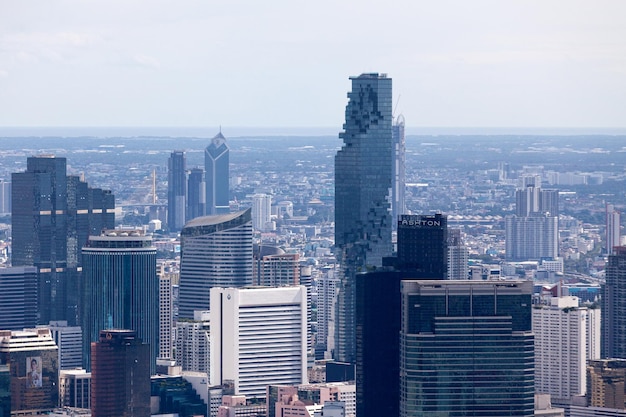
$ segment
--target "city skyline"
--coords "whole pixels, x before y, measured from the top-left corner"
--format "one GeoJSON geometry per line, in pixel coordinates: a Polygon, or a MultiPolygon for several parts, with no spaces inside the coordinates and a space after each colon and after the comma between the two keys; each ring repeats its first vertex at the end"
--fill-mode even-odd
{"type": "Polygon", "coordinates": [[[3,3],[0,20],[0,126],[341,126],[341,113],[347,88],[345,75],[377,70],[388,73],[396,82],[395,106],[415,126],[559,126],[624,127],[620,104],[626,93],[626,29],[621,21],[626,5],[618,0],[540,2],[479,0],[472,2],[395,2],[387,8],[372,2],[317,2],[304,5],[278,0],[263,5],[247,0],[221,4],[189,3],[174,6],[165,1],[109,2],[84,3],[72,0],[3,3]]]}

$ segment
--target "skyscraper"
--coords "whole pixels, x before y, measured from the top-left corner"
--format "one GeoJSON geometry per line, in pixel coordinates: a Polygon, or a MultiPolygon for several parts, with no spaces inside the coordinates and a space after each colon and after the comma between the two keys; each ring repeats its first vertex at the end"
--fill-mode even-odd
{"type": "Polygon", "coordinates": [[[253,196],[253,208],[252,212],[253,228],[258,231],[264,231],[268,230],[268,225],[271,220],[271,196],[263,193],[258,193],[253,196]]]}
{"type": "Polygon", "coordinates": [[[402,284],[402,323],[400,337],[400,417],[445,415],[450,416],[519,416],[530,417],[534,415],[534,345],[531,327],[531,306],[532,282],[526,281],[420,281],[404,280],[402,284]]]}
{"type": "Polygon", "coordinates": [[[205,150],[205,179],[206,191],[205,195],[206,201],[206,214],[211,215],[229,213],[229,148],[224,137],[220,131],[212,140],[205,150]]]}
{"type": "Polygon", "coordinates": [[[448,229],[448,251],[447,274],[447,279],[458,280],[468,279],[469,269],[469,249],[462,243],[461,236],[461,229],[448,229]]]}
{"type": "Polygon", "coordinates": [[[90,369],[89,350],[92,342],[97,342],[102,329],[132,329],[149,347],[150,370],[154,372],[156,368],[156,360],[159,350],[159,281],[156,271],[156,249],[153,245],[151,236],[144,235],[141,230],[109,230],[98,236],[90,236],[89,245],[83,248],[84,268],[84,304],[82,326],[83,330],[84,348],[83,352],[86,369],[90,369]]]}
{"type": "Polygon", "coordinates": [[[189,173],[187,187],[187,209],[186,222],[198,217],[205,215],[205,193],[206,191],[204,179],[204,171],[200,168],[192,168],[189,173]]]}
{"type": "Polygon", "coordinates": [[[135,331],[118,329],[100,330],[99,340],[91,344],[92,369],[91,394],[92,417],[150,417],[150,350],[148,345],[142,343],[135,331]]]}
{"type": "Polygon", "coordinates": [[[80,299],[80,268],[82,264],[80,248],[85,244],[90,233],[98,233],[104,228],[114,228],[114,197],[108,190],[92,189],[77,177],[66,175],[66,159],[49,155],[27,158],[27,171],[12,174],[12,266],[36,266],[38,273],[38,322],[43,325],[53,320],[67,320],[70,325],[77,324],[80,299]]]}
{"type": "Polygon", "coordinates": [[[36,267],[12,267],[8,268],[0,268],[0,329],[5,330],[18,330],[35,327],[37,323],[37,292],[38,284],[36,267]]]}
{"type": "Polygon", "coordinates": [[[431,279],[447,279],[448,249],[448,239],[447,216],[440,214],[434,215],[401,215],[398,221],[398,260],[403,270],[410,270],[420,274],[419,277],[431,279]]]}
{"type": "Polygon", "coordinates": [[[210,289],[214,287],[240,287],[252,285],[253,281],[252,267],[253,255],[251,209],[234,213],[199,217],[187,223],[181,233],[181,260],[179,306],[179,317],[193,319],[195,310],[210,310],[210,289]]]}
{"type": "Polygon", "coordinates": [[[620,235],[621,233],[620,226],[621,228],[621,213],[615,209],[614,205],[607,203],[606,206],[606,251],[609,255],[613,254],[613,248],[621,245],[620,235]]]}
{"type": "Polygon", "coordinates": [[[390,202],[392,182],[392,80],[384,74],[370,73],[350,78],[352,82],[352,91],[348,93],[349,102],[346,107],[344,130],[340,135],[344,144],[335,156],[335,254],[342,268],[341,286],[337,307],[337,323],[335,331],[335,358],[344,362],[355,362],[355,335],[354,331],[355,315],[355,275],[370,266],[382,266],[382,259],[392,253],[390,202]]]}
{"type": "Polygon", "coordinates": [[[406,153],[405,136],[405,120],[403,115],[400,115],[394,119],[392,127],[393,148],[392,159],[392,189],[391,212],[392,224],[395,231],[397,225],[396,221],[399,215],[405,214],[405,185],[406,181],[405,164],[406,153]]]}
{"type": "Polygon", "coordinates": [[[183,227],[185,222],[186,208],[187,183],[186,174],[186,156],[184,151],[173,151],[168,161],[168,227],[170,231],[178,231],[183,227]]]}
{"type": "Polygon", "coordinates": [[[80,326],[68,326],[67,321],[53,321],[46,327],[50,329],[53,339],[58,348],[58,366],[59,370],[75,369],[82,367],[83,361],[82,331],[80,326]]]}
{"type": "Polygon", "coordinates": [[[232,381],[235,395],[265,397],[267,384],[302,384],[307,382],[307,308],[306,289],[302,286],[275,288],[212,288],[211,293],[211,361],[210,380],[212,385],[220,385],[232,381]]]}
{"type": "Polygon", "coordinates": [[[624,314],[626,307],[626,246],[618,246],[613,248],[613,254],[608,256],[608,262],[606,268],[606,281],[603,287],[601,317],[601,332],[602,336],[601,347],[601,354],[602,358],[613,358],[626,359],[626,314],[624,314]]]}

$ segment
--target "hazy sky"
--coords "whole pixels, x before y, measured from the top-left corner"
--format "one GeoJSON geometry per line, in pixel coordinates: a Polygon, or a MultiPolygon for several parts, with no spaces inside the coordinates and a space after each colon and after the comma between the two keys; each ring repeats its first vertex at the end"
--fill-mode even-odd
{"type": "Polygon", "coordinates": [[[244,0],[0,0],[0,126],[317,126],[342,128],[350,76],[366,72],[384,72],[393,78],[394,96],[408,126],[601,127],[625,127],[626,119],[626,0],[462,0],[350,1],[244,0]]]}

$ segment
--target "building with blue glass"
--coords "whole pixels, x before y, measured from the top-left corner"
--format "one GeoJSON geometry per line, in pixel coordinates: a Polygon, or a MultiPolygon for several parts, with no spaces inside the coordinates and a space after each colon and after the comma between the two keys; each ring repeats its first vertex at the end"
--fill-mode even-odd
{"type": "Polygon", "coordinates": [[[186,220],[186,198],[187,192],[186,156],[184,151],[173,151],[170,156],[168,163],[168,229],[171,231],[178,231],[183,227],[186,220]]]}
{"type": "Polygon", "coordinates": [[[205,215],[205,191],[206,193],[204,178],[204,171],[200,168],[192,168],[189,172],[187,184],[187,191],[186,222],[205,215]]]}
{"type": "Polygon", "coordinates": [[[210,309],[210,289],[214,287],[241,287],[253,285],[253,253],[251,209],[234,213],[199,217],[187,223],[181,233],[181,252],[179,294],[179,318],[194,319],[194,310],[205,311],[210,309]]]}
{"type": "Polygon", "coordinates": [[[205,195],[206,203],[206,215],[224,214],[229,212],[229,148],[226,139],[220,131],[212,140],[205,150],[205,181],[206,191],[205,195]]]}
{"type": "Polygon", "coordinates": [[[99,340],[101,329],[129,329],[135,331],[142,342],[150,345],[150,369],[154,374],[159,347],[159,281],[156,271],[156,248],[152,243],[152,237],[139,230],[117,230],[105,231],[101,236],[90,236],[88,245],[83,248],[83,273],[84,283],[83,290],[84,306],[82,312],[83,344],[83,358],[86,369],[90,370],[90,361],[91,343],[99,340]]]}
{"type": "Polygon", "coordinates": [[[341,282],[337,307],[335,334],[335,360],[355,363],[355,275],[369,268],[382,266],[382,258],[392,254],[390,202],[392,183],[392,80],[384,74],[369,73],[351,78],[353,88],[348,94],[348,103],[346,107],[344,130],[339,136],[343,139],[343,145],[335,157],[335,254],[341,267],[341,282]]]}
{"type": "Polygon", "coordinates": [[[400,343],[400,417],[444,415],[450,417],[472,416],[491,417],[518,416],[529,417],[534,415],[534,340],[531,323],[531,299],[533,287],[531,281],[471,281],[405,280],[401,283],[402,301],[400,343]]]}

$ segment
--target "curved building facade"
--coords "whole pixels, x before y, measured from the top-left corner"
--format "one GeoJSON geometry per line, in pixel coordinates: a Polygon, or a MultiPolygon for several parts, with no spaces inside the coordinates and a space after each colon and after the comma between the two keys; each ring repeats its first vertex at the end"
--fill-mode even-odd
{"type": "Polygon", "coordinates": [[[241,287],[253,285],[253,253],[251,209],[239,212],[228,214],[199,217],[187,223],[181,233],[181,257],[179,307],[179,318],[194,319],[194,310],[210,310],[210,289],[214,287],[241,287]]]}

